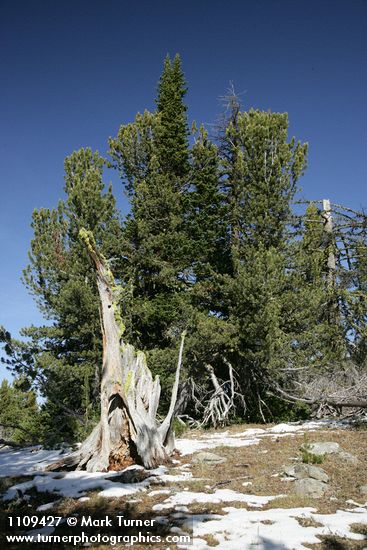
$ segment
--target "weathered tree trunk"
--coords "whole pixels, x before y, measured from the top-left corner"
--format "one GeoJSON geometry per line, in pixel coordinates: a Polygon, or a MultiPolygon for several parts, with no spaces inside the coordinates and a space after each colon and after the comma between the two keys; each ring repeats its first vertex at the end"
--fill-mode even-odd
{"type": "Polygon", "coordinates": [[[324,231],[327,237],[327,244],[329,249],[327,266],[328,268],[328,286],[333,287],[335,283],[336,269],[336,262],[334,250],[333,225],[332,213],[330,201],[331,200],[325,199],[323,201],[323,207],[324,227],[324,231]]]}
{"type": "Polygon", "coordinates": [[[62,467],[84,469],[91,472],[120,469],[135,461],[141,462],[146,468],[152,468],[167,461],[169,455],[174,449],[174,437],[172,431],[172,423],[177,396],[185,333],[182,334],[175,382],[172,391],[171,404],[167,416],[161,425],[157,425],[156,416],[161,389],[158,375],[154,380],[147,365],[145,353],[135,350],[133,346],[124,342],[122,338],[125,328],[118,307],[119,289],[105,259],[98,251],[94,242],[93,235],[82,229],[80,235],[87,247],[90,256],[96,268],[97,284],[101,305],[103,341],[103,366],[101,384],[101,416],[100,421],[78,451],[64,460],[52,465],[52,470],[62,467]]]}

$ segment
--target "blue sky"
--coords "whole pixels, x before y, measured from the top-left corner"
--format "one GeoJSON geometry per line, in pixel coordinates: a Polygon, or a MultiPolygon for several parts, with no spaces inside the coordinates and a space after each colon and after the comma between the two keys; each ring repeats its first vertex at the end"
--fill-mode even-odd
{"type": "MultiPolygon", "coordinates": [[[[30,222],[33,208],[54,207],[63,193],[63,158],[74,150],[86,145],[105,153],[108,136],[115,135],[120,124],[131,121],[137,111],[154,108],[155,91],[165,55],[180,52],[189,88],[187,99],[190,120],[213,124],[221,110],[219,98],[233,81],[245,108],[251,107],[289,112],[291,134],[310,144],[309,167],[302,181],[303,195],[309,198],[326,198],[358,208],[367,206],[366,169],[367,132],[366,127],[367,42],[366,37],[367,1],[363,0],[205,0],[157,1],[91,0],[2,0],[0,26],[0,116],[1,216],[0,320],[15,336],[21,327],[42,321],[35,305],[20,281],[21,270],[25,267],[31,235],[30,222]]],[[[112,174],[106,177],[113,180],[120,205],[126,211],[127,206],[116,176],[112,174]]],[[[0,366],[0,379],[7,374],[0,366]]]]}

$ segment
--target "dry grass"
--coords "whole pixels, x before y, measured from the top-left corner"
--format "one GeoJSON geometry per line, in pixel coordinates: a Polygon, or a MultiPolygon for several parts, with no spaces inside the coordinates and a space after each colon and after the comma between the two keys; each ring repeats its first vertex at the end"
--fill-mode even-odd
{"type": "Polygon", "coordinates": [[[209,534],[201,537],[201,538],[205,540],[208,546],[214,547],[219,545],[219,543],[218,541],[213,535],[209,534]]]}
{"type": "MultiPolygon", "coordinates": [[[[329,430],[307,431],[307,441],[310,443],[318,441],[335,441],[346,451],[351,453],[359,459],[359,465],[354,465],[342,460],[336,455],[328,455],[320,466],[326,471],[330,479],[328,490],[323,498],[319,499],[303,498],[292,494],[293,483],[281,480],[281,474],[283,466],[295,463],[295,459],[301,460],[302,454],[300,448],[305,442],[305,436],[296,434],[284,437],[262,437],[259,445],[237,448],[217,447],[212,451],[227,458],[227,462],[214,466],[203,464],[194,464],[191,469],[194,477],[213,479],[213,483],[203,483],[213,489],[222,488],[222,483],[227,482],[224,487],[240,492],[257,495],[269,495],[286,494],[287,497],[271,501],[265,508],[283,507],[310,506],[316,507],[320,513],[332,513],[345,504],[346,500],[351,499],[359,502],[363,501],[357,487],[366,483],[365,474],[367,470],[367,432],[363,430],[329,430]],[[252,485],[244,487],[242,483],[251,480],[252,485]],[[212,477],[215,470],[215,481],[212,477]]],[[[228,429],[233,434],[244,430],[245,426],[235,426],[228,429]]]]}
{"type": "Polygon", "coordinates": [[[295,518],[302,527],[313,527],[317,528],[318,527],[322,527],[323,525],[315,520],[315,519],[311,517],[312,518],[299,517],[295,517],[295,518]]]}
{"type": "Polygon", "coordinates": [[[366,541],[361,541],[351,540],[343,537],[329,536],[319,536],[322,541],[316,544],[311,544],[305,543],[304,546],[313,550],[364,550],[366,547],[366,541]]]}
{"type": "Polygon", "coordinates": [[[361,534],[366,536],[367,538],[367,523],[356,523],[351,526],[351,530],[355,533],[361,534]]]}
{"type": "MultiPolygon", "coordinates": [[[[302,454],[300,448],[305,442],[305,436],[297,434],[280,437],[276,435],[263,437],[258,445],[237,448],[217,447],[211,451],[227,459],[226,463],[213,465],[203,463],[195,464],[190,468],[194,478],[172,484],[154,483],[150,490],[171,489],[175,492],[182,491],[186,488],[194,492],[212,493],[218,489],[224,488],[243,493],[257,495],[286,495],[270,502],[261,509],[279,508],[312,507],[319,513],[332,513],[339,509],[349,508],[346,500],[350,499],[363,503],[365,499],[361,497],[357,487],[366,484],[365,472],[367,471],[367,431],[362,429],[336,430],[327,430],[307,432],[308,443],[319,441],[335,441],[346,451],[351,453],[359,459],[359,465],[350,464],[333,455],[327,456],[321,467],[326,471],[330,479],[327,493],[320,499],[303,498],[293,494],[293,483],[280,480],[283,467],[301,459],[302,454]],[[248,486],[242,484],[249,481],[253,484],[248,486]]],[[[130,497],[107,499],[98,496],[97,492],[89,493],[90,501],[81,502],[77,499],[65,498],[52,510],[52,514],[66,516],[76,514],[95,518],[112,517],[119,514],[134,518],[151,516],[153,505],[163,503],[170,495],[164,494],[150,496],[149,491],[136,493],[130,497]]],[[[217,504],[209,503],[192,503],[189,507],[191,514],[213,514],[224,515],[223,507],[246,508],[246,504],[241,502],[229,502],[217,504]]],[[[332,548],[346,550],[366,547],[366,543],[333,537],[323,537],[322,543],[308,546],[315,550],[332,548]]],[[[27,514],[41,504],[58,499],[58,494],[33,494],[31,509],[24,501],[16,511],[27,514]]],[[[185,435],[185,438],[196,438],[220,432],[223,430],[194,430],[185,435]]],[[[250,428],[265,427],[253,425],[237,425],[224,430],[234,435],[250,428]]],[[[10,503],[0,503],[0,521],[4,522],[7,514],[13,510],[10,503]]],[[[10,486],[26,479],[1,479],[0,492],[4,491],[10,486]]],[[[301,526],[319,526],[311,519],[297,518],[301,526]]],[[[64,526],[60,526],[54,534],[76,534],[64,526]]],[[[134,545],[135,550],[157,549],[157,545],[134,545]]],[[[366,534],[367,527],[363,524],[355,524],[355,532],[366,534]]],[[[209,546],[218,546],[215,537],[208,535],[205,539],[209,546]]],[[[182,464],[190,462],[191,456],[177,457],[182,464]]],[[[169,518],[173,510],[169,509],[158,513],[169,518]]],[[[169,473],[176,474],[179,470],[179,465],[175,464],[169,473]]],[[[102,545],[92,547],[101,550],[111,547],[102,545]]],[[[126,547],[121,545],[115,545],[118,550],[126,547]]],[[[170,544],[171,550],[177,549],[176,545],[170,544]]],[[[23,550],[27,550],[27,545],[22,545],[23,550]]],[[[108,530],[102,529],[106,535],[108,530]]]]}

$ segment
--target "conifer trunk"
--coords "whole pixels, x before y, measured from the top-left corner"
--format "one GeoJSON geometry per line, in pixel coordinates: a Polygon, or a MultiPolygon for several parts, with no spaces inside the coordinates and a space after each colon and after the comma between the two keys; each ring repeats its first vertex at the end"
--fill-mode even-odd
{"type": "Polygon", "coordinates": [[[167,461],[170,453],[174,450],[174,439],[172,431],[172,424],[180,372],[185,333],[182,334],[179,357],[169,413],[161,425],[157,425],[156,416],[161,391],[159,377],[153,378],[146,362],[145,353],[135,350],[133,346],[124,342],[122,338],[125,328],[118,310],[118,297],[119,289],[105,259],[98,251],[94,242],[93,235],[82,229],[80,235],[86,245],[96,270],[97,284],[101,306],[103,342],[103,365],[101,385],[101,416],[100,421],[78,451],[64,460],[52,465],[51,469],[58,469],[62,467],[82,469],[92,472],[122,469],[133,462],[139,462],[149,469],[167,461]]]}
{"type": "Polygon", "coordinates": [[[332,212],[330,200],[324,198],[323,202],[324,218],[324,231],[327,237],[328,255],[327,267],[328,267],[328,283],[329,289],[333,287],[335,283],[336,265],[336,260],[334,250],[333,227],[332,212]]]}

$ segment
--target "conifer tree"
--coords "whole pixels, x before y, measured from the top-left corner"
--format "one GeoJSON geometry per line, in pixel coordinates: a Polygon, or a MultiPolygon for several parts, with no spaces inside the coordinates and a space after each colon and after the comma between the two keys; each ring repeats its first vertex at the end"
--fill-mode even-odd
{"type": "Polygon", "coordinates": [[[31,390],[25,379],[16,379],[11,385],[7,380],[3,380],[0,386],[0,401],[1,405],[0,412],[0,440],[8,441],[12,443],[27,444],[41,441],[40,432],[41,425],[40,418],[40,411],[37,402],[35,392],[31,390]]]}
{"type": "Polygon", "coordinates": [[[328,266],[329,244],[325,240],[325,233],[324,229],[325,221],[322,210],[318,209],[315,204],[311,203],[306,210],[301,238],[294,241],[288,255],[288,281],[286,293],[284,297],[285,309],[284,315],[288,322],[289,354],[289,367],[309,368],[313,374],[318,373],[343,360],[346,355],[346,337],[338,308],[338,302],[337,295],[340,290],[336,287],[330,288],[328,266]]]}
{"type": "Polygon", "coordinates": [[[351,253],[353,259],[350,266],[353,276],[351,282],[350,292],[347,295],[348,307],[347,307],[350,332],[352,335],[353,345],[351,346],[351,355],[356,363],[361,367],[365,367],[367,359],[367,247],[366,238],[360,239],[354,245],[354,249],[351,253]]]}
{"type": "MultiPolygon", "coordinates": [[[[101,334],[97,292],[92,266],[78,235],[80,225],[94,232],[97,242],[108,258],[120,258],[121,227],[111,187],[104,191],[102,175],[105,162],[100,156],[89,149],[81,149],[65,159],[65,184],[66,200],[60,201],[57,208],[52,210],[44,208],[34,211],[32,219],[33,236],[29,258],[29,264],[24,271],[24,282],[50,324],[39,327],[32,326],[21,331],[28,340],[21,342],[7,341],[11,354],[8,360],[20,374],[24,375],[37,386],[46,402],[45,406],[51,413],[51,420],[63,419],[55,424],[61,431],[60,437],[73,438],[77,431],[90,428],[85,426],[93,417],[98,406],[101,356],[101,334]]],[[[115,267],[118,272],[119,261],[115,267]]]]}
{"type": "Polygon", "coordinates": [[[179,56],[172,61],[167,57],[164,64],[164,69],[158,85],[157,112],[138,114],[134,122],[120,127],[117,137],[110,140],[110,153],[120,174],[131,201],[131,212],[126,221],[124,230],[125,248],[127,258],[126,273],[132,290],[128,317],[131,321],[128,326],[129,339],[142,349],[152,351],[148,359],[154,371],[162,373],[164,380],[170,372],[174,372],[177,343],[175,342],[183,326],[186,300],[185,291],[190,284],[189,261],[189,242],[184,229],[185,219],[185,196],[188,190],[189,160],[188,134],[186,108],[183,99],[187,92],[179,56]]]}
{"type": "Polygon", "coordinates": [[[284,298],[287,282],[285,275],[287,266],[286,259],[290,240],[289,227],[291,219],[291,202],[296,191],[297,181],[305,169],[307,146],[291,140],[287,142],[288,119],[286,114],[256,111],[241,112],[234,101],[235,110],[230,117],[222,142],[222,151],[224,178],[228,204],[231,241],[232,276],[228,276],[225,284],[229,309],[229,320],[238,328],[239,340],[233,359],[238,368],[242,389],[251,409],[263,413],[264,403],[263,397],[270,379],[275,379],[284,361],[284,348],[287,341],[287,321],[284,314],[284,298]]]}
{"type": "Polygon", "coordinates": [[[159,124],[156,129],[155,135],[157,151],[157,158],[161,172],[171,176],[176,189],[180,189],[181,185],[185,184],[185,179],[189,171],[188,129],[187,122],[186,106],[183,100],[187,92],[185,80],[182,70],[180,57],[177,53],[172,62],[169,56],[167,56],[164,65],[164,69],[159,82],[156,103],[159,116],[159,124]]]}
{"type": "Polygon", "coordinates": [[[207,368],[209,364],[219,379],[226,380],[228,376],[228,369],[223,359],[234,344],[234,328],[228,321],[228,308],[223,295],[223,277],[231,268],[230,258],[226,196],[222,188],[220,173],[221,163],[218,146],[210,139],[207,131],[202,124],[198,130],[193,124],[194,143],[191,152],[192,168],[190,182],[190,192],[186,195],[187,211],[185,229],[190,246],[190,271],[193,282],[190,295],[191,319],[191,330],[187,343],[188,355],[187,362],[189,366],[187,374],[193,381],[198,381],[209,394],[214,390],[207,368]]]}
{"type": "Polygon", "coordinates": [[[195,142],[192,148],[192,170],[190,182],[191,192],[186,196],[189,206],[189,213],[187,227],[187,232],[191,242],[192,257],[194,262],[195,281],[203,281],[210,273],[222,273],[228,271],[228,244],[225,196],[221,188],[220,175],[220,160],[218,148],[209,138],[207,130],[202,124],[200,128],[195,134],[195,142]]]}

